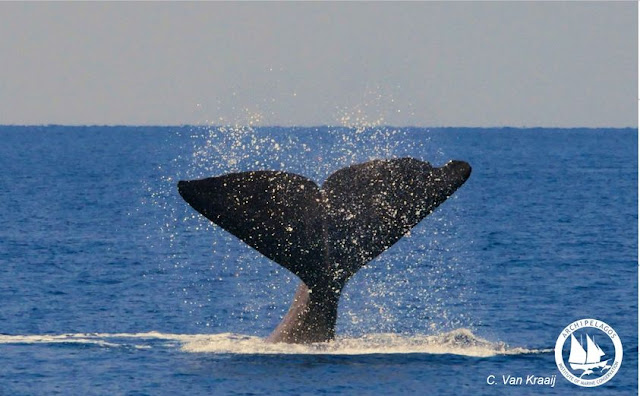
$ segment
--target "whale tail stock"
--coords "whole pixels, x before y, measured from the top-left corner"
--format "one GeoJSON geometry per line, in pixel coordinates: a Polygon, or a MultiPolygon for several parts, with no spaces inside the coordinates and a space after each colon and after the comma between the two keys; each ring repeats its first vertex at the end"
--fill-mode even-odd
{"type": "Polygon", "coordinates": [[[222,176],[178,183],[179,193],[193,208],[210,220],[275,262],[297,275],[302,281],[289,312],[269,338],[270,341],[300,343],[328,341],[333,338],[340,292],[346,283],[359,269],[391,246],[443,202],[469,178],[472,168],[464,161],[451,161],[438,169],[411,157],[387,160],[376,160],[343,168],[332,174],[320,188],[313,182],[299,175],[277,171],[258,171],[226,174],[222,176]]]}

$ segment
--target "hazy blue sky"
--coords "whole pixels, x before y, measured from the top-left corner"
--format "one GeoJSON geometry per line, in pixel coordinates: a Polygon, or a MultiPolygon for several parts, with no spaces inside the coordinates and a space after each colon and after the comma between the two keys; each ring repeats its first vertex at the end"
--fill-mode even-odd
{"type": "Polygon", "coordinates": [[[255,123],[271,125],[307,125],[353,123],[356,118],[392,125],[458,126],[636,126],[638,90],[637,2],[548,2],[276,3],[0,3],[0,124],[148,124],[255,123]]]}

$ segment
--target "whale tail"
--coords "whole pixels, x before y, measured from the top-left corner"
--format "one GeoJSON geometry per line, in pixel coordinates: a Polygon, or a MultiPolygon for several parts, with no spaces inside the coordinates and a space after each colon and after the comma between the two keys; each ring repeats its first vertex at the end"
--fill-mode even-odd
{"type": "Polygon", "coordinates": [[[321,187],[300,175],[276,171],[258,171],[226,174],[222,176],[178,183],[179,193],[194,209],[253,248],[298,276],[312,293],[296,297],[296,301],[309,300],[298,310],[307,312],[311,322],[318,322],[313,317],[327,315],[332,317],[331,338],[339,294],[345,284],[360,268],[390,247],[450,196],[467,180],[472,168],[464,161],[451,161],[438,169],[411,157],[387,160],[376,160],[343,168],[332,174],[321,187]],[[321,311],[309,313],[309,307],[316,304],[321,311]]]}

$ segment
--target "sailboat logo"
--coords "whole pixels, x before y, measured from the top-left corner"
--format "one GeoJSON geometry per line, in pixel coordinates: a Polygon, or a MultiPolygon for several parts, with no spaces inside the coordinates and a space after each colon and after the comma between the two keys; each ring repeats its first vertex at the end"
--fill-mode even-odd
{"type": "Polygon", "coordinates": [[[557,340],[555,350],[555,358],[558,368],[565,378],[577,385],[585,387],[593,387],[601,385],[610,380],[617,372],[621,365],[623,352],[620,338],[613,328],[604,322],[593,319],[582,319],[572,323],[563,330],[557,340]],[[567,355],[568,348],[568,360],[567,355]]]}
{"type": "Polygon", "coordinates": [[[587,348],[586,352],[581,341],[577,340],[573,333],[571,336],[571,347],[568,361],[570,366],[574,370],[582,370],[581,378],[586,375],[594,374],[594,369],[601,369],[598,371],[602,372],[611,368],[611,365],[607,364],[610,359],[605,360],[601,360],[605,354],[595,341],[587,333],[586,338],[587,348]]]}

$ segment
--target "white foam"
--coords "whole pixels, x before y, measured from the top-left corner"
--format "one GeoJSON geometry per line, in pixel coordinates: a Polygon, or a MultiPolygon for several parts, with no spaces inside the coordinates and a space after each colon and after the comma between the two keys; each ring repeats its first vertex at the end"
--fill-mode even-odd
{"type": "Polygon", "coordinates": [[[88,334],[63,334],[59,335],[0,335],[0,344],[36,344],[43,343],[47,344],[64,343],[93,344],[108,347],[116,347],[121,345],[119,344],[106,341],[106,340],[94,337],[88,334]]]}
{"type": "Polygon", "coordinates": [[[241,336],[230,334],[218,334],[183,341],[182,350],[189,352],[210,353],[267,354],[314,354],[337,355],[392,354],[420,353],[425,354],[451,354],[478,357],[487,357],[499,355],[511,355],[547,352],[551,350],[533,350],[524,348],[510,347],[503,343],[493,343],[476,336],[468,329],[459,329],[438,335],[428,335],[406,336],[394,334],[372,334],[357,338],[346,338],[340,337],[331,342],[307,345],[275,344],[266,343],[263,339],[257,337],[241,336]]]}
{"type": "Polygon", "coordinates": [[[85,344],[94,344],[104,347],[133,347],[141,349],[157,347],[157,340],[163,341],[160,346],[178,348],[187,353],[235,354],[303,354],[336,355],[397,354],[419,353],[424,354],[450,354],[474,357],[488,357],[500,355],[510,355],[546,353],[552,349],[537,350],[517,347],[510,347],[501,342],[491,342],[477,336],[467,329],[458,329],[437,335],[422,335],[408,336],[393,334],[371,334],[357,338],[338,337],[335,341],[308,345],[297,345],[280,343],[274,344],[265,342],[264,338],[229,333],[213,334],[175,334],[154,332],[140,333],[87,333],[52,335],[0,335],[0,344],[72,343],[85,344]]]}

